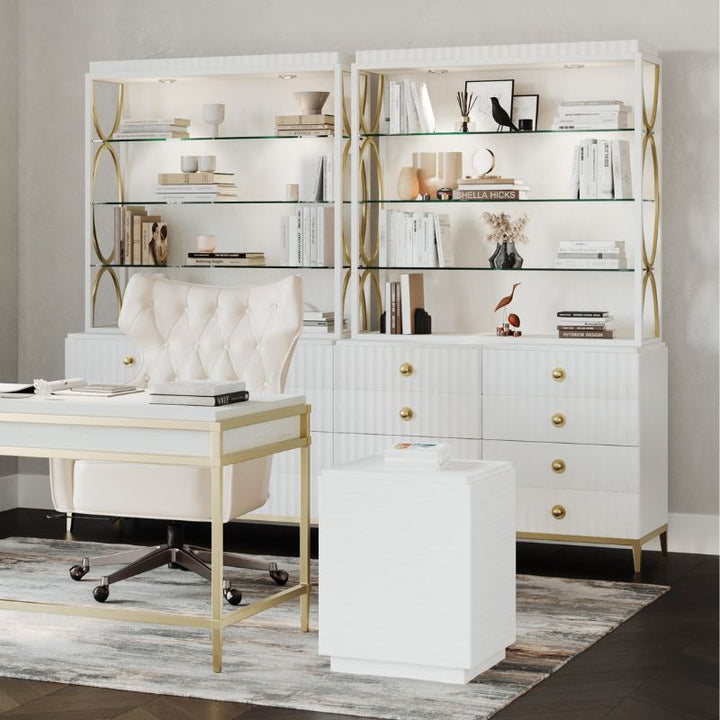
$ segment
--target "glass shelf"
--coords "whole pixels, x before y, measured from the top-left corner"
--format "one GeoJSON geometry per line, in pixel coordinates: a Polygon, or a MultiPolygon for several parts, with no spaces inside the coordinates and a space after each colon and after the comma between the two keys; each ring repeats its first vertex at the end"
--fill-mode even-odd
{"type": "MultiPolygon", "coordinates": [[[[124,269],[188,269],[210,268],[249,269],[290,269],[313,270],[331,270],[335,267],[331,265],[273,265],[269,264],[257,265],[253,265],[217,264],[213,263],[191,264],[178,264],[172,263],[162,266],[135,264],[115,264],[91,263],[90,268],[103,268],[103,267],[124,269]]],[[[342,267],[349,269],[347,265],[342,267]]]]}
{"type": "Polygon", "coordinates": [[[634,128],[626,128],[610,129],[597,128],[593,129],[587,129],[557,130],[547,129],[531,131],[512,132],[482,131],[463,132],[457,131],[426,133],[361,133],[360,137],[407,137],[430,136],[453,136],[498,135],[514,136],[544,134],[590,133],[621,132],[634,132],[634,128]]]}
{"type": "MultiPolygon", "coordinates": [[[[143,143],[152,142],[183,142],[206,141],[223,141],[254,140],[291,140],[312,138],[315,139],[321,139],[334,138],[335,136],[331,134],[325,134],[323,135],[245,135],[214,137],[165,138],[110,138],[106,140],[98,139],[93,139],[92,144],[113,143],[130,143],[139,142],[143,143]]],[[[344,135],[342,137],[345,141],[350,137],[344,135]]]]}
{"type": "Polygon", "coordinates": [[[633,273],[635,268],[566,268],[544,267],[525,267],[518,269],[504,269],[492,268],[488,266],[464,266],[442,267],[398,266],[358,266],[358,270],[363,271],[369,270],[390,271],[480,271],[507,272],[612,272],[633,273]]]}
{"type": "Polygon", "coordinates": [[[359,204],[404,204],[427,203],[437,204],[480,203],[485,203],[489,204],[496,203],[532,203],[555,202],[632,202],[635,198],[611,198],[607,199],[601,198],[587,198],[583,199],[573,198],[523,198],[507,200],[499,200],[491,199],[487,200],[473,199],[453,199],[449,200],[439,200],[435,199],[423,200],[418,199],[412,200],[379,199],[359,200],[359,204]]]}
{"type": "MultiPolygon", "coordinates": [[[[178,201],[170,202],[165,200],[153,199],[152,200],[116,201],[105,201],[93,202],[92,205],[108,205],[112,206],[121,205],[288,205],[301,206],[306,205],[329,206],[333,206],[335,202],[306,202],[275,200],[214,200],[192,201],[178,201]]],[[[349,201],[344,201],[345,204],[349,204],[349,201]]]]}

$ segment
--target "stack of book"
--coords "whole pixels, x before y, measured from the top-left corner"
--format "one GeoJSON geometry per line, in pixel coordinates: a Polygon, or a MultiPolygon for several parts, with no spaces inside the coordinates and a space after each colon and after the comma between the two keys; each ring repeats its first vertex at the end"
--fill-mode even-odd
{"type": "Polygon", "coordinates": [[[442,468],[450,459],[449,445],[445,443],[399,442],[384,451],[384,462],[399,468],[437,470],[442,468]]]}
{"type": "Polygon", "coordinates": [[[301,165],[301,173],[299,187],[299,201],[304,202],[333,202],[334,196],[334,180],[333,159],[331,154],[322,154],[315,157],[311,156],[303,159],[301,165]]]}
{"type": "Polygon", "coordinates": [[[386,86],[386,93],[383,101],[385,110],[384,114],[387,125],[387,131],[391,134],[424,133],[434,133],[436,129],[436,122],[426,83],[405,80],[403,81],[389,81],[386,86]]]}
{"type": "Polygon", "coordinates": [[[74,395],[86,395],[100,397],[112,397],[140,392],[143,390],[135,386],[116,384],[86,384],[81,386],[70,387],[68,392],[74,395]]]}
{"type": "Polygon", "coordinates": [[[138,206],[115,206],[114,211],[114,234],[115,262],[119,265],[149,265],[166,266],[168,253],[168,227],[159,215],[148,216],[146,207],[138,206]]]}
{"type": "Polygon", "coordinates": [[[560,241],[555,266],[560,269],[606,269],[610,270],[625,269],[627,265],[623,241],[606,241],[602,242],[582,241],[560,241]]]}
{"type": "Polygon", "coordinates": [[[160,139],[183,138],[189,138],[190,120],[181,118],[153,118],[151,119],[125,119],[121,121],[117,132],[113,135],[113,139],[160,139]]]}
{"type": "Polygon", "coordinates": [[[281,136],[301,137],[302,136],[334,136],[334,116],[325,114],[308,114],[306,115],[284,115],[276,116],[275,121],[275,129],[276,135],[281,136]]]}
{"type": "Polygon", "coordinates": [[[485,175],[478,177],[466,177],[458,180],[458,188],[453,195],[453,200],[487,200],[496,201],[528,199],[529,187],[523,181],[519,179],[485,175]]]}
{"type": "Polygon", "coordinates": [[[335,328],[334,311],[306,310],[303,315],[303,333],[308,334],[317,334],[321,335],[333,333],[335,328]]]}
{"type": "Polygon", "coordinates": [[[614,329],[612,325],[612,315],[607,311],[558,311],[557,316],[557,326],[559,338],[580,339],[613,339],[614,329]]]}
{"type": "Polygon", "coordinates": [[[410,212],[381,209],[379,215],[379,267],[450,267],[454,265],[454,256],[450,230],[450,216],[445,213],[423,212],[410,212]]]}
{"type": "Polygon", "coordinates": [[[552,125],[552,130],[596,130],[605,129],[609,130],[626,129],[630,127],[629,121],[631,108],[618,100],[598,100],[596,101],[570,101],[561,103],[552,125]]]}
{"type": "Polygon", "coordinates": [[[629,140],[600,140],[593,138],[588,138],[575,146],[570,185],[572,198],[587,199],[632,199],[632,185],[629,140]]]}
{"type": "Polygon", "coordinates": [[[399,281],[388,281],[385,285],[385,313],[384,330],[386,334],[430,334],[430,319],[424,309],[424,292],[423,273],[411,273],[409,274],[401,274],[399,281]]]}
{"type": "Polygon", "coordinates": [[[250,398],[244,381],[189,380],[153,385],[148,390],[151,404],[219,406],[245,401],[250,398]]]}
{"type": "Polygon", "coordinates": [[[187,264],[201,266],[265,266],[265,260],[264,252],[189,252],[187,255],[187,264]]]}
{"type": "Polygon", "coordinates": [[[294,215],[281,218],[281,243],[288,265],[301,267],[314,266],[331,266],[334,261],[334,208],[331,206],[303,204],[297,208],[294,215]]]}
{"type": "Polygon", "coordinates": [[[158,173],[157,193],[161,200],[170,203],[193,202],[210,202],[229,199],[236,197],[237,188],[234,173],[202,172],[193,173],[158,173]]]}

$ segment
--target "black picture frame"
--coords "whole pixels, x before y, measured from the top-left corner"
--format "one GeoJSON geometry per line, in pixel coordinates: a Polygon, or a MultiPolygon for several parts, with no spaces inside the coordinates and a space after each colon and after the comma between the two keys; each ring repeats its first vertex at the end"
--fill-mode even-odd
{"type": "MultiPolygon", "coordinates": [[[[505,79],[503,80],[469,80],[465,82],[465,92],[472,92],[476,100],[470,115],[470,122],[475,124],[474,132],[492,132],[498,130],[498,123],[493,120],[491,111],[492,107],[490,97],[497,97],[500,104],[512,118],[512,111],[514,87],[514,79],[505,79]]],[[[499,131],[506,132],[510,129],[506,127],[501,127],[499,131]]]]}
{"type": "Polygon", "coordinates": [[[514,125],[520,129],[520,119],[528,119],[532,120],[532,126],[531,131],[536,131],[537,127],[539,100],[539,94],[521,94],[513,96],[512,119],[514,125]]]}

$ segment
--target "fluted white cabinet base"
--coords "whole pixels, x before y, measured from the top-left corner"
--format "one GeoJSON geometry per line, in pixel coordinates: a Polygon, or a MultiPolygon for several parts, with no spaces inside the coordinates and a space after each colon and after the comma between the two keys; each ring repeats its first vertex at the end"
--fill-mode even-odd
{"type": "Polygon", "coordinates": [[[319,583],[319,653],[331,656],[331,670],[458,683],[467,682],[505,657],[505,648],[515,641],[515,495],[514,470],[508,462],[452,461],[438,471],[410,470],[384,463],[381,455],[322,471],[320,480],[319,583]]]}

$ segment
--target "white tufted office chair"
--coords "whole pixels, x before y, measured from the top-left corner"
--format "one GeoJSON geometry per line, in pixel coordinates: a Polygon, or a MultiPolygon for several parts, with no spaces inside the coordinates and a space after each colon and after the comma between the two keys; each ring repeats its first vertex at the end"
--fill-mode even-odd
{"type": "MultiPolygon", "coordinates": [[[[302,289],[299,275],[257,287],[220,288],[169,280],[159,275],[135,274],[127,285],[118,326],[134,341],[142,356],[139,372],[131,384],[145,387],[149,384],[191,379],[244,380],[251,395],[282,392],[295,345],[302,329],[302,289]]],[[[50,459],[51,488],[54,505],[60,512],[195,521],[210,521],[209,469],[198,467],[50,459]]],[[[106,601],[111,584],[166,564],[191,570],[210,580],[209,551],[184,545],[180,526],[175,521],[169,527],[167,545],[87,559],[69,569],[72,578],[80,581],[92,566],[128,563],[125,567],[102,578],[92,593],[97,601],[106,601]]],[[[270,457],[224,467],[224,523],[262,506],[268,498],[270,457]]],[[[224,565],[267,570],[278,585],[287,583],[287,573],[276,567],[226,552],[224,565]]],[[[229,603],[238,605],[242,594],[224,581],[224,594],[229,603]]]]}

